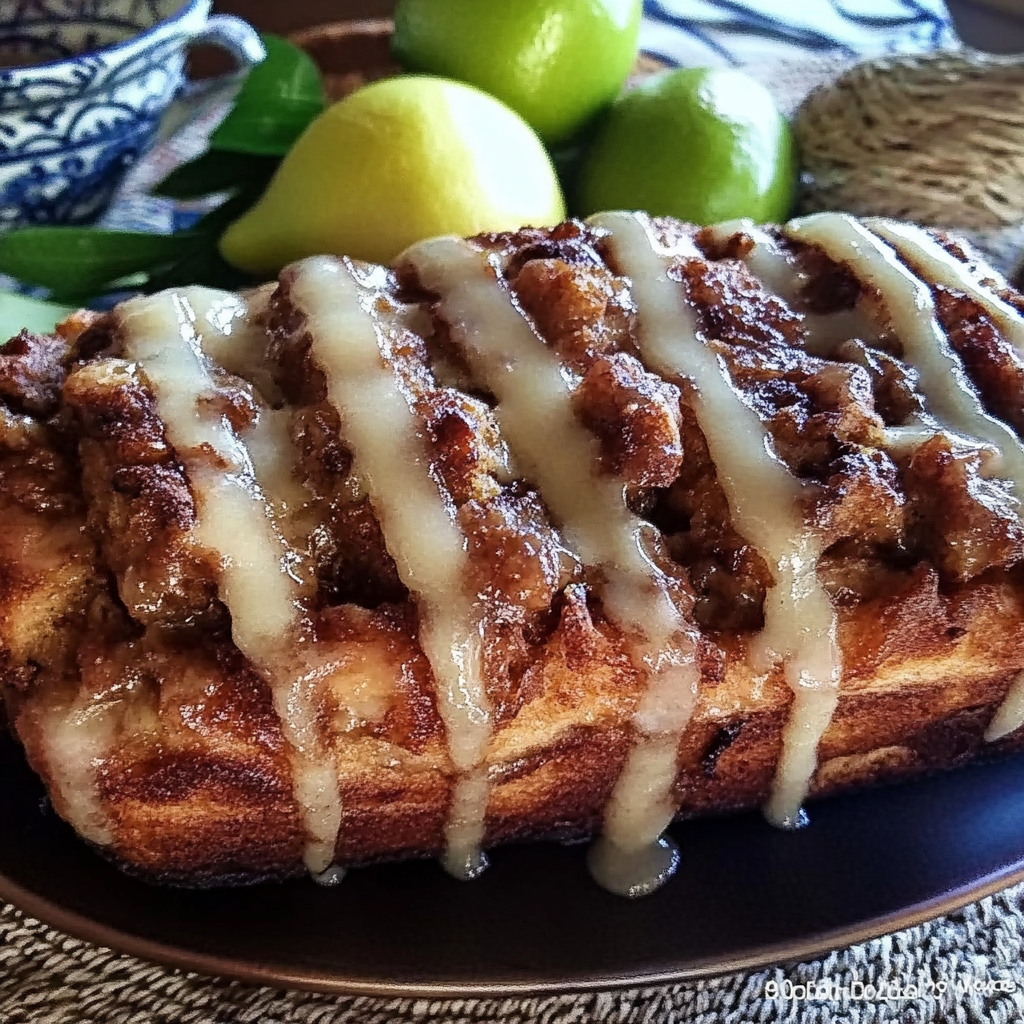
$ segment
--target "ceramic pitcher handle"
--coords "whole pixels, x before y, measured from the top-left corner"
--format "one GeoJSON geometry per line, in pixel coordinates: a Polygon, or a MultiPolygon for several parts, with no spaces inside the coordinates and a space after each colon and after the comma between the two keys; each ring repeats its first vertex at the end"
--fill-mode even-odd
{"type": "Polygon", "coordinates": [[[219,46],[228,52],[235,60],[239,69],[251,67],[261,62],[266,57],[266,51],[257,31],[246,21],[233,15],[225,14],[217,14],[210,17],[202,31],[198,33],[189,41],[193,44],[207,44],[219,46]]]}

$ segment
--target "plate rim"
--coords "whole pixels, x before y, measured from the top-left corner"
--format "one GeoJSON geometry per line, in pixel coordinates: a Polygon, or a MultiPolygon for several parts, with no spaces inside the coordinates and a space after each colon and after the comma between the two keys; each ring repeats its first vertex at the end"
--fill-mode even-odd
{"type": "Polygon", "coordinates": [[[573,994],[688,982],[817,959],[835,950],[925,923],[1024,881],[1024,851],[1019,859],[970,883],[885,915],[870,918],[854,926],[827,931],[799,939],[759,946],[738,955],[694,961],[684,967],[667,970],[603,975],[574,980],[504,981],[490,983],[358,981],[316,971],[298,971],[207,954],[185,952],[181,948],[131,934],[60,906],[0,874],[0,898],[44,924],[79,940],[158,965],[214,978],[223,978],[252,985],[334,995],[389,998],[483,998],[573,994]]]}

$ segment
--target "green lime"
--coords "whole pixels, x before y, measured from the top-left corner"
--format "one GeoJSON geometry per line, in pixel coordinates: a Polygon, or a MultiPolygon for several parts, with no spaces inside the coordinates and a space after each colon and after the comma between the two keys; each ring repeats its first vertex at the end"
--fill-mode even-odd
{"type": "Polygon", "coordinates": [[[230,264],[255,274],[273,275],[286,263],[315,254],[330,253],[386,264],[411,243],[441,234],[469,235],[556,224],[566,215],[562,194],[548,154],[532,129],[515,113],[493,97],[463,83],[425,76],[405,76],[378,81],[359,89],[325,111],[308,128],[282,162],[262,199],[227,230],[220,240],[221,253],[230,264]]]}
{"type": "Polygon", "coordinates": [[[790,211],[795,191],[797,167],[789,126],[765,88],[742,72],[723,69],[678,69],[658,73],[624,95],[612,106],[581,167],[578,191],[579,206],[584,215],[611,209],[642,209],[653,215],[668,215],[702,225],[746,216],[760,222],[784,220],[790,211]]]}
{"type": "Polygon", "coordinates": [[[572,135],[617,96],[635,60],[642,0],[399,0],[395,14],[394,53],[405,68],[466,81],[501,99],[530,123],[547,143],[557,143],[572,135]]]}

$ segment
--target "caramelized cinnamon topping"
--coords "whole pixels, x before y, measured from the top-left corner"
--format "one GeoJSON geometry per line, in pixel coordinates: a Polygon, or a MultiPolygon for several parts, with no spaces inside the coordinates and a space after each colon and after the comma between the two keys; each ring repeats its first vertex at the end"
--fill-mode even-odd
{"type": "Polygon", "coordinates": [[[805,799],[860,771],[879,746],[909,772],[943,761],[927,732],[874,719],[870,736],[858,723],[863,700],[896,701],[895,688],[921,686],[913,707],[970,717],[973,743],[1008,738],[1024,725],[1024,445],[1024,301],[953,239],[906,225],[823,214],[771,229],[738,222],[702,229],[640,214],[613,213],[555,228],[419,243],[388,269],[325,256],[289,266],[277,282],[246,295],[190,288],[127,301],[108,314],[76,314],[51,338],[22,333],[0,350],[0,670],[9,717],[59,811],[86,838],[142,871],[184,881],[278,877],[303,870],[332,883],[345,863],[433,853],[459,878],[480,872],[487,846],[530,836],[599,836],[590,865],[604,886],[636,896],[662,883],[679,859],[662,833],[676,815],[760,804],[779,825],[801,824],[805,799]],[[975,666],[970,686],[956,675],[964,662],[975,666]]]}
{"type": "MultiPolygon", "coordinates": [[[[841,669],[835,612],[816,575],[823,540],[803,524],[804,487],[774,452],[775,441],[758,414],[739,397],[723,356],[706,343],[707,334],[720,335],[724,325],[706,315],[702,325],[685,299],[710,313],[711,308],[731,314],[736,305],[708,305],[705,296],[694,297],[693,260],[701,258],[689,239],[663,246],[639,216],[608,214],[592,219],[591,223],[608,231],[609,257],[631,278],[639,312],[639,348],[647,364],[663,375],[693,382],[689,399],[721,481],[734,525],[770,567],[775,580],[766,597],[763,629],[752,649],[754,672],[767,672],[775,658],[781,658],[797,699],[783,745],[772,799],[766,810],[772,821],[795,827],[815,767],[817,743],[827,727],[835,706],[841,669]],[[672,270],[682,270],[680,282],[672,270]]],[[[752,319],[749,336],[754,343],[773,343],[788,330],[789,315],[752,319]]],[[[707,276],[704,291],[719,284],[729,289],[736,277],[735,267],[726,279],[707,276]]]]}
{"type": "Polygon", "coordinates": [[[692,713],[698,678],[695,634],[675,592],[680,585],[659,567],[646,535],[649,531],[625,502],[626,479],[603,472],[594,435],[577,420],[572,384],[554,351],[546,347],[497,280],[494,267],[466,242],[443,239],[413,247],[404,257],[425,289],[439,297],[436,311],[473,373],[497,399],[496,415],[516,461],[528,474],[586,568],[601,575],[596,587],[611,621],[631,638],[631,660],[650,681],[633,718],[639,739],[624,767],[605,817],[605,836],[613,846],[631,856],[657,840],[675,813],[673,793],[679,737],[692,713]],[[560,439],[557,447],[550,446],[552,436],[560,439]]]}

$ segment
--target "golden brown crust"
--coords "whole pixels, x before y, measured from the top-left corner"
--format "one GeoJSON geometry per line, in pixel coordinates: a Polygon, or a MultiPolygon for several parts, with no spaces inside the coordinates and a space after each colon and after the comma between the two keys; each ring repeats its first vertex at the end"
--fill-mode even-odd
{"type": "MultiPolygon", "coordinates": [[[[199,504],[182,455],[174,450],[142,368],[122,359],[117,311],[107,317],[74,317],[54,339],[22,334],[0,352],[0,668],[11,722],[62,815],[81,815],[67,771],[93,734],[107,744],[94,782],[111,840],[104,850],[128,870],[176,884],[240,883],[300,873],[304,835],[289,752],[268,681],[234,647],[216,560],[194,540],[199,504]]],[[[664,244],[695,240],[706,258],[682,251],[668,272],[691,303],[702,335],[767,426],[779,457],[814,489],[803,516],[826,541],[819,574],[838,611],[844,672],[838,708],[821,742],[811,797],[931,771],[1024,745],[1024,731],[988,745],[983,732],[1024,664],[1024,527],[1007,485],[987,474],[984,447],[944,435],[903,453],[885,445],[885,431],[923,408],[916,375],[883,316],[873,337],[847,339],[825,358],[809,351],[804,313],[832,313],[879,301],[818,250],[779,239],[807,276],[794,309],[767,291],[740,260],[751,244],[741,232],[724,241],[672,220],[654,225],[664,244]]],[[[645,684],[603,609],[592,570],[584,570],[530,481],[516,476],[490,396],[474,383],[432,301],[406,266],[392,271],[347,265],[372,290],[382,355],[415,416],[435,474],[468,541],[468,587],[484,607],[484,666],[495,726],[484,765],[491,785],[484,845],[538,839],[593,835],[634,740],[630,722],[645,684]]],[[[676,794],[681,817],[755,807],[769,796],[793,695],[780,670],[755,677],[745,657],[773,580],[768,565],[737,528],[692,407],[692,383],[659,378],[639,358],[631,283],[617,272],[601,232],[572,223],[475,239],[573,385],[573,412],[596,436],[602,470],[622,477],[631,509],[648,521],[649,549],[698,639],[701,685],[696,712],[680,743],[676,794]]],[[[316,585],[303,600],[305,650],[320,742],[337,766],[342,812],[335,859],[352,863],[440,853],[456,780],[429,666],[419,646],[419,615],[388,551],[383,527],[357,475],[305,319],[291,296],[295,273],[286,270],[264,316],[266,359],[247,380],[275,379],[274,396],[212,366],[217,411],[240,434],[283,397],[310,534],[308,555],[316,585]]],[[[1023,363],[989,317],[968,297],[935,289],[939,317],[990,411],[1020,428],[1023,363]]]]}
{"type": "Polygon", "coordinates": [[[89,510],[89,527],[102,546],[106,563],[117,578],[121,598],[130,615],[139,622],[171,624],[215,612],[216,587],[213,568],[189,539],[196,522],[195,504],[185,473],[169,444],[152,395],[136,365],[119,359],[100,359],[74,368],[63,385],[63,399],[78,428],[83,491],[89,510]]]}

